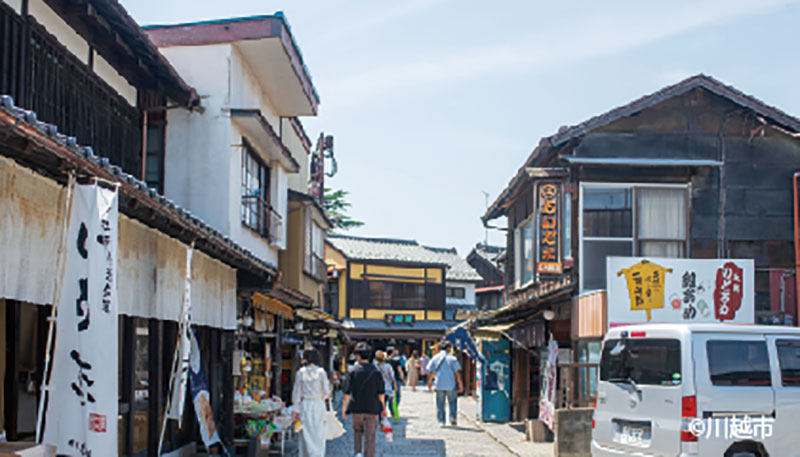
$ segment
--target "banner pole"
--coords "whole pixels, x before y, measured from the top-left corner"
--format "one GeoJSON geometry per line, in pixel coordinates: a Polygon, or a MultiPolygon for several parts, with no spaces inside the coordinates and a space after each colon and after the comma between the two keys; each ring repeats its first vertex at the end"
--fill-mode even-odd
{"type": "MultiPolygon", "coordinates": [[[[158,447],[158,456],[161,456],[164,437],[168,420],[168,412],[170,411],[174,394],[171,388],[167,390],[170,392],[164,414],[158,447]]],[[[173,386],[174,378],[177,377],[178,371],[176,367],[178,363],[180,344],[180,333],[176,339],[174,355],[173,356],[173,363],[172,372],[170,378],[170,386],[173,386]]]]}
{"type": "Polygon", "coordinates": [[[55,323],[57,312],[57,305],[60,298],[63,281],[66,252],[66,246],[65,248],[69,222],[71,215],[71,204],[73,196],[73,188],[75,184],[75,178],[74,174],[71,170],[68,175],[67,192],[65,206],[63,228],[59,242],[57,262],[57,274],[52,307],[50,315],[48,318],[48,332],[45,350],[45,359],[44,370],[40,388],[40,396],[37,415],[36,434],[36,443],[42,443],[42,427],[43,423],[44,407],[49,389],[47,385],[49,375],[55,323]]]}

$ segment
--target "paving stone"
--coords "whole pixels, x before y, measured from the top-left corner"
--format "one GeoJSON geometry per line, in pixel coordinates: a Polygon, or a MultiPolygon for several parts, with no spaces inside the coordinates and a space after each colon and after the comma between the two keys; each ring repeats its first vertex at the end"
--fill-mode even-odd
{"type": "MultiPolygon", "coordinates": [[[[484,430],[473,420],[462,414],[459,418],[458,426],[441,428],[436,419],[436,412],[433,393],[419,388],[416,393],[404,387],[400,409],[400,421],[393,421],[393,442],[386,444],[383,433],[378,432],[376,442],[376,457],[519,457],[484,430]]],[[[350,457],[354,456],[351,419],[343,422],[347,431],[344,436],[327,442],[326,457],[350,457]]],[[[474,400],[459,398],[459,407],[464,406],[465,410],[471,410],[474,418],[474,400]]],[[[552,445],[549,445],[550,454],[533,453],[529,457],[552,457],[552,445]]],[[[341,394],[338,394],[336,404],[337,410],[341,411],[341,394]]]]}

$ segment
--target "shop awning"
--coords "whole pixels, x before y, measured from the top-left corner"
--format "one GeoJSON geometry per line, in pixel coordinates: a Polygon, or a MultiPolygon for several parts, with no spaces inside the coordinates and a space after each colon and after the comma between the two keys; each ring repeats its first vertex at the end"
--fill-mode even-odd
{"type": "Polygon", "coordinates": [[[266,296],[258,292],[255,292],[252,297],[253,305],[257,308],[269,312],[286,319],[294,319],[294,310],[289,306],[276,299],[266,296]]]}
{"type": "Polygon", "coordinates": [[[495,340],[506,337],[504,334],[520,322],[514,321],[516,322],[498,325],[491,325],[483,326],[472,329],[470,333],[475,338],[487,340],[495,340]]]}
{"type": "Polygon", "coordinates": [[[315,309],[297,309],[296,312],[297,317],[310,321],[314,321],[323,323],[332,328],[343,328],[343,326],[340,322],[336,321],[334,317],[328,314],[321,310],[315,309]]]}

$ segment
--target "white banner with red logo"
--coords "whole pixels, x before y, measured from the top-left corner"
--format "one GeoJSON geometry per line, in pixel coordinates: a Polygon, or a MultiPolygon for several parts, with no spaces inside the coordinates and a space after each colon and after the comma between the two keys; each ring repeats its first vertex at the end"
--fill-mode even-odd
{"type": "Polygon", "coordinates": [[[117,192],[95,185],[80,185],[75,188],[68,227],[63,281],[57,307],[56,337],[46,416],[44,442],[56,446],[58,454],[84,457],[116,454],[117,445],[118,389],[118,314],[117,287],[118,207],[117,192]]]}
{"type": "Polygon", "coordinates": [[[607,257],[607,312],[609,328],[622,325],[644,323],[730,323],[753,324],[755,320],[754,260],[750,259],[703,259],[624,257],[607,257]]]}
{"type": "Polygon", "coordinates": [[[556,407],[555,403],[557,386],[557,379],[558,345],[556,341],[552,340],[552,335],[548,349],[548,355],[544,370],[544,375],[542,378],[542,386],[540,396],[539,419],[544,422],[552,432],[554,429],[555,411],[556,407]]]}

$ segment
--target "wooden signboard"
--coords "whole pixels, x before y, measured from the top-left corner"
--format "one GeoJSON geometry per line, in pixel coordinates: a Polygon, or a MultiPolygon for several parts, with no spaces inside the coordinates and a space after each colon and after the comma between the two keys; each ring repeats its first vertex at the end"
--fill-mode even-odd
{"type": "Polygon", "coordinates": [[[561,183],[556,181],[542,181],[537,184],[537,213],[538,217],[537,238],[536,271],[538,275],[561,275],[563,271],[561,255],[561,194],[561,183]]]}

